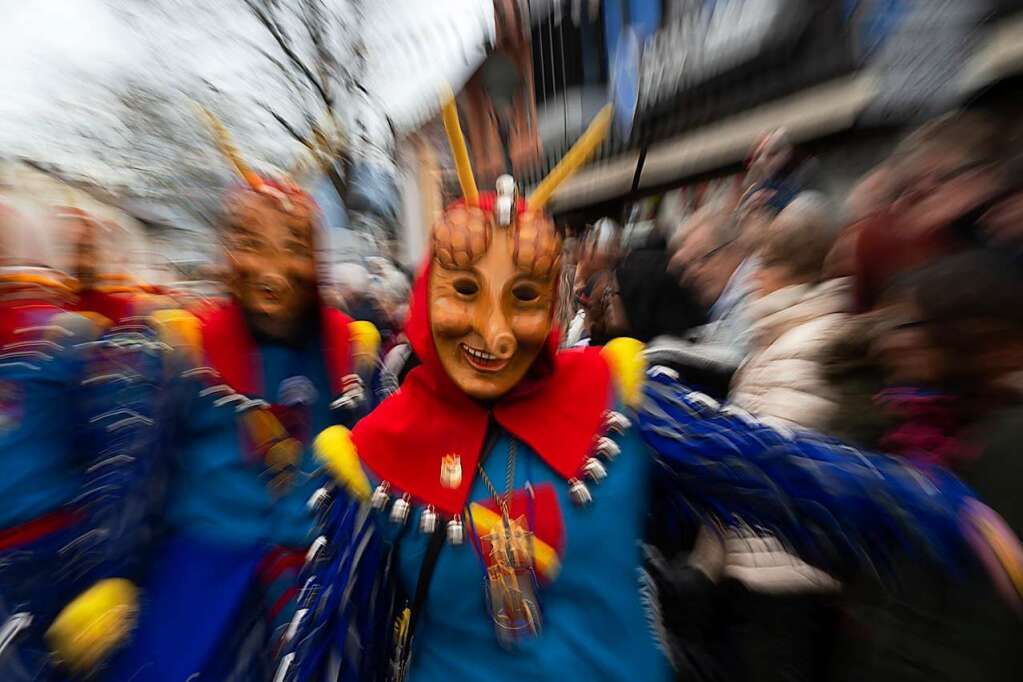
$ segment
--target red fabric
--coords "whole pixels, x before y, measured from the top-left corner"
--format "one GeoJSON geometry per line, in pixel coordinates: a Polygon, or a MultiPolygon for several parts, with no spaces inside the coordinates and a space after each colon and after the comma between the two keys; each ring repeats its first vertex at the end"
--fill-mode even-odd
{"type": "Polygon", "coordinates": [[[134,304],[131,297],[125,294],[104,292],[93,289],[78,291],[76,303],[70,308],[77,312],[91,312],[101,315],[114,324],[118,324],[133,314],[134,304]]]}
{"type": "MultiPolygon", "coordinates": [[[[552,547],[560,558],[564,555],[565,542],[564,523],[556,491],[550,483],[536,486],[532,503],[526,490],[517,490],[512,493],[509,506],[509,518],[514,519],[525,517],[530,529],[536,537],[552,547]]],[[[491,499],[482,502],[481,506],[499,515],[501,510],[495,500],[491,499]]],[[[481,546],[485,558],[489,556],[489,543],[481,538],[481,546]]]]}
{"type": "Polygon", "coordinates": [[[65,312],[62,308],[45,301],[14,300],[0,303],[0,345],[5,345],[12,342],[27,340],[23,337],[19,338],[16,334],[17,330],[29,326],[36,326],[43,323],[37,321],[65,312]]]}
{"type": "Polygon", "coordinates": [[[886,289],[897,276],[911,271],[959,250],[960,244],[952,235],[940,230],[925,234],[917,234],[906,229],[899,223],[898,216],[891,211],[883,211],[865,219],[860,227],[856,245],[854,285],[857,311],[864,312],[874,309],[886,289]]]}
{"type": "Polygon", "coordinates": [[[63,509],[48,514],[20,525],[0,531],[0,552],[27,546],[51,534],[69,527],[82,520],[83,515],[80,511],[63,509]]]}
{"type": "Polygon", "coordinates": [[[486,432],[489,410],[503,428],[526,443],[558,474],[567,479],[576,477],[591,451],[611,399],[611,372],[597,349],[581,349],[558,352],[558,331],[553,330],[543,351],[524,380],[509,394],[492,405],[480,404],[462,392],[446,374],[437,356],[430,327],[427,289],[430,269],[427,265],[416,280],[406,334],[422,364],[411,371],[400,389],[357,425],[352,435],[361,459],[373,475],[389,482],[393,489],[413,495],[420,503],[431,504],[448,514],[460,514],[468,498],[486,432]],[[455,490],[440,485],[440,463],[445,454],[456,454],[461,458],[462,484],[455,490]]]}
{"type": "MultiPolygon", "coordinates": [[[[201,318],[202,340],[207,361],[221,374],[225,383],[238,392],[247,395],[262,395],[263,390],[259,359],[255,345],[246,325],[241,309],[233,300],[224,304],[204,311],[201,318]]],[[[352,361],[349,345],[349,318],[335,309],[322,307],[320,316],[323,336],[323,351],[333,392],[336,396],[342,393],[343,378],[351,372],[352,361]]]]}

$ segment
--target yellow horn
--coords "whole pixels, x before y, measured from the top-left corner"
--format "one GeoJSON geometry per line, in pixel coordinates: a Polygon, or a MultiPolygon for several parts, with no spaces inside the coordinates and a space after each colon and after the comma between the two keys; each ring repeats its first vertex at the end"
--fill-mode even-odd
{"type": "Polygon", "coordinates": [[[559,162],[527,198],[527,207],[532,212],[540,212],[561,184],[585,163],[603,141],[609,130],[612,119],[613,106],[609,103],[596,115],[585,132],[559,162]]]}
{"type": "Polygon", "coordinates": [[[214,114],[204,107],[197,104],[197,107],[206,120],[219,150],[234,167],[245,182],[254,190],[258,190],[263,186],[263,182],[255,172],[243,161],[228,132],[222,123],[214,114]]]}
{"type": "Polygon", "coordinates": [[[453,157],[463,197],[468,205],[477,206],[479,202],[479,193],[472,169],[467,148],[459,121],[454,95],[448,90],[443,107],[443,122],[453,157]]]}

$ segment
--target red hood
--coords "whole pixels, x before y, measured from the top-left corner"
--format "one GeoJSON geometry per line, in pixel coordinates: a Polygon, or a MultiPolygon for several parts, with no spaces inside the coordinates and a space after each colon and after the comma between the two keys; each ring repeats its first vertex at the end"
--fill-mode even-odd
{"type": "Polygon", "coordinates": [[[432,258],[428,258],[414,285],[406,335],[422,364],[411,371],[399,391],[358,424],[352,435],[362,461],[377,478],[388,481],[395,491],[411,494],[419,502],[433,505],[450,516],[461,512],[469,495],[486,432],[490,414],[506,430],[535,450],[553,470],[566,479],[577,477],[595,442],[611,400],[611,375],[605,362],[596,349],[558,351],[559,333],[555,328],[526,378],[514,390],[491,405],[483,405],[462,392],[443,369],[434,344],[429,322],[428,283],[432,258]],[[459,455],[463,471],[462,484],[454,490],[440,485],[440,461],[447,454],[459,455]]]}

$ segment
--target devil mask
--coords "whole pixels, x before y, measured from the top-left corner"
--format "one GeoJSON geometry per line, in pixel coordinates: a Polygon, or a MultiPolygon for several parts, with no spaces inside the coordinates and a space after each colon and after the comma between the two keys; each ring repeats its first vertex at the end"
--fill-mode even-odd
{"type": "Polygon", "coordinates": [[[463,392],[478,400],[493,400],[507,393],[523,378],[542,349],[551,331],[560,254],[560,241],[550,220],[541,215],[521,212],[511,220],[499,221],[493,213],[476,207],[458,206],[447,211],[433,231],[433,260],[428,287],[431,331],[439,359],[446,373],[463,392]]]}
{"type": "Polygon", "coordinates": [[[227,204],[228,223],[225,243],[229,262],[229,284],[231,292],[245,311],[247,318],[255,331],[270,338],[287,339],[293,336],[298,325],[305,320],[316,302],[316,263],[314,253],[314,228],[312,203],[299,191],[257,191],[246,188],[233,193],[227,204]]]}

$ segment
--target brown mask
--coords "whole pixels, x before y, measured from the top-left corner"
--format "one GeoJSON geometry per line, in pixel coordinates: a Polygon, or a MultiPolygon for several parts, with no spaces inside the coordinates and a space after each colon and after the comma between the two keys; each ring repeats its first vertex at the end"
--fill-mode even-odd
{"type": "Polygon", "coordinates": [[[313,214],[311,205],[300,196],[281,198],[245,189],[228,201],[228,222],[226,240],[230,290],[246,312],[255,331],[271,338],[292,339],[297,332],[296,326],[304,320],[316,298],[316,264],[314,252],[313,214]]]}
{"type": "Polygon", "coordinates": [[[432,335],[443,369],[461,390],[477,400],[494,400],[509,392],[525,375],[542,349],[551,330],[560,257],[560,241],[550,220],[543,216],[523,214],[509,227],[496,226],[492,216],[476,208],[457,207],[448,211],[434,229],[433,238],[434,260],[429,282],[429,304],[432,335]]]}

